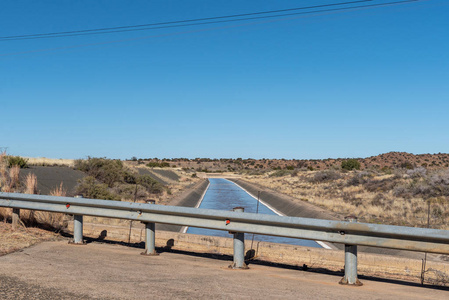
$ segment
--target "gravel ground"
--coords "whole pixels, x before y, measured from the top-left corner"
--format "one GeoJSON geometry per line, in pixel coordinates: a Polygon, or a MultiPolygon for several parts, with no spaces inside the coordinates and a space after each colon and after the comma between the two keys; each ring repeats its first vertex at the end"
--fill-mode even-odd
{"type": "Polygon", "coordinates": [[[42,299],[46,299],[50,300],[55,299],[66,299],[70,300],[87,299],[92,298],[85,295],[76,295],[72,293],[68,292],[62,292],[55,288],[46,288],[36,285],[30,284],[17,278],[4,275],[0,275],[0,299],[16,299],[14,300],[22,299],[27,300],[42,299]]]}

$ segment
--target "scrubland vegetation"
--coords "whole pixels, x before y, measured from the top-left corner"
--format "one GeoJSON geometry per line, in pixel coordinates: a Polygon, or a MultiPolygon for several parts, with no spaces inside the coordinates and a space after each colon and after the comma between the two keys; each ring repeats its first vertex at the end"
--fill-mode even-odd
{"type": "MultiPolygon", "coordinates": [[[[121,201],[141,201],[151,199],[160,204],[167,204],[169,199],[197,181],[196,172],[208,170],[215,172],[231,171],[242,175],[245,180],[262,185],[293,197],[299,201],[306,201],[342,215],[356,214],[360,221],[401,225],[426,227],[429,216],[430,227],[449,229],[449,179],[449,154],[421,155],[393,152],[364,159],[308,160],[282,160],[222,159],[218,160],[204,159],[141,160],[136,158],[128,161],[124,161],[101,158],[91,158],[73,161],[73,167],[87,175],[77,186],[76,193],[88,198],[107,199],[121,201]]],[[[20,169],[28,167],[29,161],[21,157],[7,156],[4,152],[0,157],[0,189],[4,192],[38,193],[36,176],[31,173],[23,180],[19,180],[20,169]]],[[[38,213],[29,215],[29,222],[35,222],[38,217],[55,227],[64,222],[62,218],[49,214],[38,213]]],[[[50,193],[63,196],[67,193],[62,183],[50,193]]],[[[8,219],[10,214],[7,210],[1,209],[0,213],[8,219]]]]}
{"type": "MultiPolygon", "coordinates": [[[[74,169],[84,172],[87,176],[80,180],[76,188],[76,193],[86,198],[102,199],[122,201],[142,201],[151,199],[160,204],[166,203],[171,197],[197,181],[197,179],[192,179],[190,174],[183,172],[177,173],[172,170],[161,170],[155,169],[147,174],[140,174],[137,168],[121,161],[103,158],[89,158],[85,160],[76,160],[72,163],[74,169]],[[158,177],[154,176],[157,172],[158,177]]],[[[10,156],[0,153],[0,192],[16,192],[32,194],[38,194],[37,183],[39,179],[31,172],[20,181],[20,168],[27,167],[28,160],[21,157],[10,156]]],[[[21,219],[27,225],[41,224],[57,230],[66,226],[67,217],[62,214],[21,210],[21,219]]],[[[62,182],[56,187],[49,193],[55,196],[66,196],[67,192],[62,182]]],[[[11,218],[11,209],[0,208],[0,219],[6,220],[11,218]]],[[[147,168],[142,166],[138,167],[147,168]]]]}
{"type": "Polygon", "coordinates": [[[357,170],[347,171],[342,166],[322,171],[294,170],[284,170],[270,171],[263,174],[245,174],[243,179],[272,189],[291,196],[300,201],[306,201],[344,215],[356,215],[361,222],[381,223],[409,226],[427,227],[428,215],[430,219],[430,227],[434,228],[449,229],[449,168],[431,170],[421,167],[411,169],[403,168],[378,170],[378,169],[357,170]]]}

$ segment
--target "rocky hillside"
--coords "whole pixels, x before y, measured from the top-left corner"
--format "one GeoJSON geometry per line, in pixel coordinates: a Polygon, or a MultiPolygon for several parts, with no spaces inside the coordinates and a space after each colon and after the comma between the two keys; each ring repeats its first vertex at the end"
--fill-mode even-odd
{"type": "MultiPolygon", "coordinates": [[[[324,170],[338,166],[349,158],[299,160],[295,159],[291,160],[283,159],[244,159],[240,158],[234,159],[228,159],[224,158],[220,159],[199,158],[193,159],[180,158],[174,159],[160,159],[155,158],[151,159],[134,159],[133,163],[137,164],[142,164],[159,165],[167,167],[179,167],[192,170],[200,171],[219,172],[249,170],[288,169],[297,169],[324,170]]],[[[431,169],[445,168],[449,167],[449,154],[445,153],[431,154],[414,154],[403,152],[391,152],[365,158],[355,158],[361,163],[361,169],[372,168],[405,168],[410,169],[421,166],[431,169]]]]}

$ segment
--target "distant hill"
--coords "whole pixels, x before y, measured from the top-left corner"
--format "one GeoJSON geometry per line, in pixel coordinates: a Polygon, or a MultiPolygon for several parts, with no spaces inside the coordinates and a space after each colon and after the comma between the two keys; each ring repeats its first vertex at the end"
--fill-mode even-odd
{"type": "MultiPolygon", "coordinates": [[[[349,158],[310,159],[306,160],[300,160],[294,159],[290,160],[284,159],[244,159],[240,158],[234,159],[214,159],[204,158],[188,159],[184,158],[168,159],[141,159],[133,161],[136,164],[144,164],[158,162],[168,162],[170,167],[179,167],[189,169],[193,169],[197,171],[218,172],[249,170],[284,169],[284,168],[297,169],[306,168],[316,170],[321,170],[331,168],[335,166],[340,166],[342,161],[349,158]]],[[[361,163],[361,169],[370,168],[413,168],[421,166],[431,169],[445,168],[449,167],[449,154],[445,153],[429,154],[414,154],[403,152],[391,152],[365,158],[355,158],[361,163]]]]}

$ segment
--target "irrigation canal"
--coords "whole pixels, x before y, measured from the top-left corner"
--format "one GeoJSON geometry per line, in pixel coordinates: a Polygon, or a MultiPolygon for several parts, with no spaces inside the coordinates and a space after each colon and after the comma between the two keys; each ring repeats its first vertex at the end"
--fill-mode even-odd
{"type": "MultiPolygon", "coordinates": [[[[276,213],[262,203],[258,205],[258,201],[244,190],[234,183],[222,178],[209,178],[210,184],[199,207],[201,208],[221,210],[231,210],[235,207],[244,207],[245,212],[253,213],[277,215],[276,213]]],[[[310,240],[305,240],[272,236],[260,235],[254,235],[254,241],[263,241],[277,243],[315,247],[321,247],[317,242],[310,240]]],[[[187,233],[204,235],[230,237],[231,236],[228,232],[217,230],[189,227],[187,233]]],[[[253,238],[253,234],[246,234],[244,238],[248,240],[253,238]]]]}

